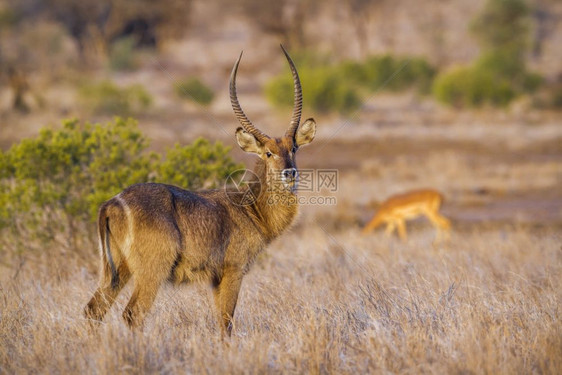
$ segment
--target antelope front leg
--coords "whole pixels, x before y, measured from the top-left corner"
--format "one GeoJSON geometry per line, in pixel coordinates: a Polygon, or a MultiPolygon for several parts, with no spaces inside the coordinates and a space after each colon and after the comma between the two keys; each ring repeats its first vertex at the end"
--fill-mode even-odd
{"type": "Polygon", "coordinates": [[[403,220],[397,220],[397,227],[399,236],[402,241],[406,241],[407,239],[407,235],[405,221],[403,220]]]}
{"type": "Polygon", "coordinates": [[[386,223],[388,224],[387,225],[385,231],[385,235],[390,238],[395,229],[395,225],[394,221],[390,221],[386,223]]]}
{"type": "Polygon", "coordinates": [[[368,222],[362,230],[362,235],[366,235],[367,234],[377,227],[379,224],[380,223],[377,216],[375,216],[372,220],[368,222]]]}
{"type": "Polygon", "coordinates": [[[224,337],[225,332],[230,338],[233,325],[233,318],[238,296],[242,281],[243,273],[238,270],[233,271],[226,271],[218,284],[214,286],[214,294],[215,302],[219,316],[219,323],[221,327],[221,332],[224,337]]]}

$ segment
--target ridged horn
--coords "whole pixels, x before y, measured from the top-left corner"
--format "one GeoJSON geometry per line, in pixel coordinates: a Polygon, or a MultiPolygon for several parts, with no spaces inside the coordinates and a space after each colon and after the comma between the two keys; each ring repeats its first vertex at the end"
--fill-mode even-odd
{"type": "Polygon", "coordinates": [[[282,45],[280,45],[286,57],[290,67],[293,79],[294,85],[294,104],[293,113],[291,121],[289,128],[286,133],[286,137],[295,137],[296,132],[300,123],[301,116],[302,110],[302,89],[299,77],[294,63],[288,53],[282,45]]]}
{"type": "Polygon", "coordinates": [[[255,136],[260,142],[265,143],[270,137],[253,126],[251,122],[247,117],[241,107],[238,100],[236,90],[236,78],[238,67],[242,57],[242,51],[232,70],[230,78],[230,98],[232,107],[237,118],[245,131],[255,136]]]}

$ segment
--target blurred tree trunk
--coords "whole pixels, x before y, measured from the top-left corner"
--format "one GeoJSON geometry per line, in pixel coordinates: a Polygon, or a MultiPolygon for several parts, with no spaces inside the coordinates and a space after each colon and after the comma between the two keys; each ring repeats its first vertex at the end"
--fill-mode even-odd
{"type": "Polygon", "coordinates": [[[355,29],[359,46],[360,56],[363,60],[367,57],[369,53],[369,45],[368,30],[367,32],[368,26],[368,18],[364,15],[360,15],[355,18],[355,29]]]}
{"type": "Polygon", "coordinates": [[[16,110],[25,113],[29,112],[29,107],[25,101],[25,95],[29,89],[28,81],[26,75],[20,70],[13,67],[9,67],[7,73],[8,77],[9,85],[13,93],[13,103],[12,107],[16,110]]]}
{"type": "Polygon", "coordinates": [[[532,43],[532,57],[539,60],[542,55],[544,42],[549,38],[556,29],[557,25],[560,21],[560,16],[551,10],[551,6],[554,1],[548,0],[536,0],[533,5],[532,14],[535,24],[532,43]]]}
{"type": "MultiPolygon", "coordinates": [[[[446,28],[446,24],[442,9],[440,7],[439,0],[429,0],[426,4],[435,10],[418,21],[417,24],[421,34],[425,36],[429,42],[431,61],[440,66],[446,66],[448,59],[445,42],[446,28]]],[[[412,14],[411,18],[414,19],[419,18],[412,14]]]]}
{"type": "Polygon", "coordinates": [[[237,10],[250,22],[258,29],[265,33],[276,36],[286,48],[293,49],[300,49],[306,47],[307,43],[306,32],[306,27],[308,20],[321,4],[319,0],[242,0],[237,6],[237,10]]]}
{"type": "Polygon", "coordinates": [[[306,21],[306,6],[308,1],[298,2],[294,14],[291,18],[291,22],[293,26],[288,28],[290,35],[289,40],[289,44],[293,43],[293,47],[297,47],[299,49],[305,47],[306,44],[304,28],[304,25],[306,21]]]}
{"type": "Polygon", "coordinates": [[[368,28],[370,20],[370,13],[376,4],[376,2],[369,0],[348,0],[347,3],[349,10],[351,21],[358,41],[360,58],[363,59],[367,57],[369,53],[369,39],[368,28]]]}

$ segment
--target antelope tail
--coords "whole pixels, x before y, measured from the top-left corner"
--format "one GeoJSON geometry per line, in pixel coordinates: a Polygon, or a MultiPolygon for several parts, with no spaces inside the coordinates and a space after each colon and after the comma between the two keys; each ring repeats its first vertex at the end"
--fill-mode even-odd
{"type": "Polygon", "coordinates": [[[119,276],[116,269],[111,252],[110,247],[110,234],[109,221],[109,217],[106,217],[105,226],[105,231],[104,235],[105,237],[105,253],[111,272],[111,286],[114,290],[118,287],[119,283],[119,276]]]}

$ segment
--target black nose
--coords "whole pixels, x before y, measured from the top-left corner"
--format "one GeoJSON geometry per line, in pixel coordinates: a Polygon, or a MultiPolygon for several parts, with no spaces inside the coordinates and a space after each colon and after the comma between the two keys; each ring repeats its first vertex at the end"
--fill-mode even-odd
{"type": "Polygon", "coordinates": [[[295,179],[297,175],[297,169],[293,168],[287,168],[289,169],[284,169],[282,172],[284,178],[288,178],[295,179]]]}

